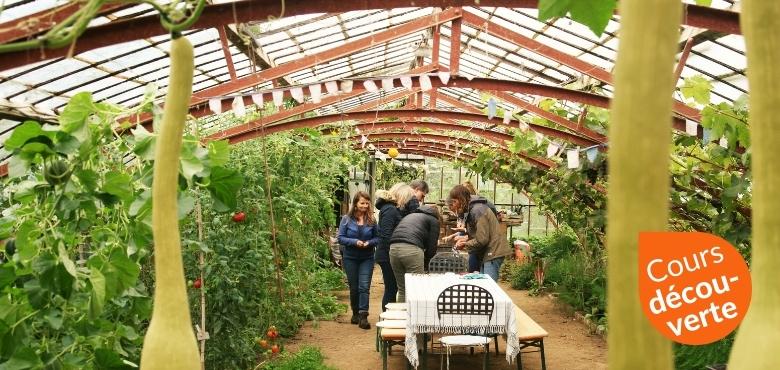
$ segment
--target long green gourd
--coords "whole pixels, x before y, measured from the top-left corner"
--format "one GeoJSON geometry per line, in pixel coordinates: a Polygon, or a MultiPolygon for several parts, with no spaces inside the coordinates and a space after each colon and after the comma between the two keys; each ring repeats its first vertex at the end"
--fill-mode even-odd
{"type": "Polygon", "coordinates": [[[672,96],[674,88],[673,71],[678,40],[682,6],[680,0],[624,0],[619,3],[619,13],[621,17],[620,41],[615,70],[615,95],[612,102],[609,135],[610,153],[608,199],[607,245],[608,257],[608,308],[610,323],[608,338],[608,368],[618,370],[627,369],[636,370],[643,369],[664,370],[673,368],[671,343],[655,330],[644,316],[639,302],[638,287],[638,232],[643,231],[658,231],[666,229],[669,212],[669,169],[671,136],[672,96]]]}
{"type": "Polygon", "coordinates": [[[776,0],[743,0],[741,14],[741,25],[745,38],[748,66],[750,117],[750,132],[752,147],[752,223],[752,272],[753,294],[749,310],[738,331],[728,366],[729,370],[780,369],[780,280],[777,275],[780,270],[780,162],[776,156],[780,140],[780,127],[777,120],[777,110],[780,105],[780,33],[776,23],[780,18],[780,2],[776,0]]]}
{"type": "Polygon", "coordinates": [[[179,170],[179,161],[183,130],[189,107],[194,67],[193,47],[185,37],[177,37],[171,41],[171,64],[170,81],[156,148],[152,191],[153,195],[153,222],[155,273],[155,286],[152,318],[144,340],[141,358],[141,369],[191,370],[200,368],[199,353],[191,321],[182,262],[178,216],[177,194],[179,170]]]}

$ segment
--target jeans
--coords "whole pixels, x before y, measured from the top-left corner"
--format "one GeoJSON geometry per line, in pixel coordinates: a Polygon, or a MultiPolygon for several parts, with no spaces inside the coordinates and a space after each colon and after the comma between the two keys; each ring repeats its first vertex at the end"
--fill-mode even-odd
{"type": "Polygon", "coordinates": [[[494,281],[498,282],[500,268],[504,260],[504,257],[500,257],[484,262],[482,268],[482,272],[487,275],[491,277],[494,281]]]}
{"type": "Polygon", "coordinates": [[[381,311],[385,312],[387,303],[395,302],[398,289],[395,276],[390,261],[384,261],[382,262],[378,262],[382,272],[384,287],[384,294],[382,300],[382,306],[381,311]]]}
{"type": "Polygon", "coordinates": [[[481,271],[479,258],[476,253],[469,253],[468,258],[468,268],[467,272],[472,273],[470,272],[481,271]]]}
{"type": "Polygon", "coordinates": [[[390,260],[397,284],[398,288],[398,302],[405,302],[405,273],[424,273],[424,253],[421,248],[411,244],[401,243],[396,243],[390,245],[390,260]]]}
{"type": "Polygon", "coordinates": [[[348,282],[350,293],[350,302],[351,308],[354,314],[364,312],[368,312],[369,308],[369,293],[374,265],[374,258],[359,259],[344,258],[343,263],[348,282]]]}

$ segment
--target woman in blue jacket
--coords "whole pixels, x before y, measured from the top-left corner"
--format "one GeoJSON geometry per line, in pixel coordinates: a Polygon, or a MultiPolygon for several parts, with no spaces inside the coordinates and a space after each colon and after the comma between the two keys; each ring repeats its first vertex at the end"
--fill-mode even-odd
{"type": "Polygon", "coordinates": [[[358,324],[361,329],[369,329],[370,325],[368,322],[369,294],[374,265],[374,248],[379,242],[379,228],[374,219],[370,197],[367,193],[360,191],[354,197],[349,213],[343,216],[339,225],[338,242],[344,246],[343,257],[343,263],[350,290],[350,302],[353,314],[351,320],[351,324],[358,324]]]}

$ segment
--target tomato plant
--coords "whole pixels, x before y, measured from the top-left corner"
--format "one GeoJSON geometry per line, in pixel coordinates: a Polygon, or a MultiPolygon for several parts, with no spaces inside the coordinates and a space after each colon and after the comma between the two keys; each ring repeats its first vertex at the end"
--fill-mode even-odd
{"type": "MultiPolygon", "coordinates": [[[[352,154],[345,141],[310,130],[278,134],[266,138],[265,150],[261,139],[234,145],[229,161],[244,175],[245,182],[238,195],[236,209],[251,210],[251,215],[239,224],[226,217],[217,217],[213,210],[203,210],[204,241],[190,245],[189,253],[185,253],[185,272],[193,280],[199,275],[198,256],[203,244],[208,250],[205,261],[204,278],[209,284],[206,300],[206,326],[211,338],[207,343],[207,367],[232,368],[255,367],[255,360],[265,349],[255,341],[260,332],[269,345],[280,337],[292,335],[304,320],[335,315],[343,309],[329,290],[342,286],[342,272],[331,267],[326,229],[334,227],[336,220],[334,198],[335,189],[341,185],[350,165],[360,160],[357,154],[352,154]],[[275,262],[270,210],[272,204],[280,259],[275,262]],[[276,326],[273,336],[269,331],[272,325],[276,326]],[[281,272],[281,280],[277,280],[277,270],[281,272]],[[264,163],[265,159],[269,162],[267,172],[264,163]],[[266,182],[266,176],[270,181],[270,189],[266,182]]],[[[196,239],[198,225],[189,217],[183,225],[183,236],[196,239]]],[[[199,292],[191,292],[190,299],[193,311],[200,308],[199,292]]],[[[198,196],[205,202],[212,196],[202,191],[198,196]]]]}
{"type": "MultiPolygon", "coordinates": [[[[17,368],[111,368],[138,365],[142,338],[151,310],[150,290],[154,287],[148,263],[154,252],[151,242],[151,168],[156,136],[141,127],[134,129],[131,135],[122,136],[115,133],[117,119],[152,110],[151,92],[140,106],[132,110],[93,101],[89,93],[79,93],[72,98],[60,116],[58,126],[45,126],[30,120],[17,127],[4,144],[11,153],[8,178],[4,179],[0,196],[0,239],[14,238],[15,243],[6,242],[5,261],[0,267],[0,364],[17,368]]],[[[203,148],[195,136],[187,133],[182,151],[179,197],[179,217],[185,217],[192,209],[195,199],[189,194],[196,189],[212,194],[215,209],[228,210],[235,201],[235,191],[242,181],[237,172],[223,167],[227,161],[227,143],[214,142],[203,148]]]]}

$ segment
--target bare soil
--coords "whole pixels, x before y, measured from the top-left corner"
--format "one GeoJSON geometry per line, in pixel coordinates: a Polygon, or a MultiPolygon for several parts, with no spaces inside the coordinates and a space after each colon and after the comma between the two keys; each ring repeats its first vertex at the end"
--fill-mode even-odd
{"type": "MultiPolygon", "coordinates": [[[[529,296],[526,291],[514,290],[503,282],[502,287],[516,303],[520,307],[550,334],[544,341],[547,370],[607,370],[606,360],[607,352],[606,342],[601,336],[591,335],[583,323],[574,320],[572,315],[566,312],[551,298],[529,296]]],[[[326,358],[327,365],[344,370],[373,370],[382,368],[381,356],[375,349],[375,329],[372,324],[378,320],[381,296],[384,291],[380,269],[375,267],[372,283],[370,305],[371,309],[370,321],[373,327],[369,330],[363,330],[349,323],[351,313],[344,313],[332,321],[307,322],[301,329],[297,336],[288,342],[286,350],[295,351],[302,346],[318,346],[326,358]]],[[[482,352],[478,349],[473,356],[464,351],[454,353],[450,359],[450,369],[482,369],[482,352]]],[[[505,358],[506,343],[499,337],[500,354],[496,356],[494,351],[489,357],[491,370],[508,370],[517,368],[515,363],[510,365],[505,358]]],[[[388,358],[388,369],[404,370],[403,346],[396,346],[388,358]]],[[[540,356],[538,352],[528,353],[523,352],[522,357],[523,370],[541,370],[540,356]]],[[[441,355],[428,352],[428,370],[439,369],[441,355]]],[[[348,291],[336,292],[341,302],[348,305],[348,291]]]]}

